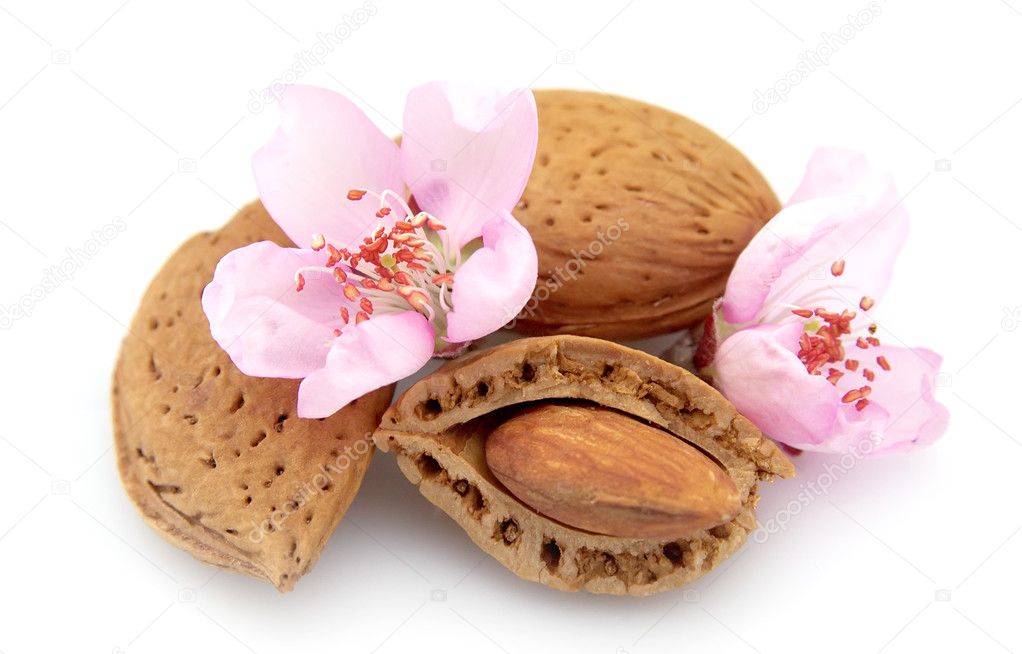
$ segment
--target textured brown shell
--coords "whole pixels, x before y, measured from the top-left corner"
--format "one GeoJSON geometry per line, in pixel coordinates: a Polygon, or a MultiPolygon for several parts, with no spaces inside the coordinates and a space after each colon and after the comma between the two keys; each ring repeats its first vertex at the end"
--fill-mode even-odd
{"type": "Polygon", "coordinates": [[[387,411],[374,438],[379,449],[396,453],[400,469],[424,496],[458,522],[477,545],[519,576],[562,590],[635,595],[647,595],[683,585],[704,574],[740,547],[755,526],[756,482],[795,473],[790,461],[720,394],[693,375],[656,357],[606,341],[572,335],[521,339],[462,359],[417,382],[387,411]],[[500,408],[525,402],[573,397],[616,409],[661,427],[702,449],[723,465],[740,491],[744,505],[736,519],[685,539],[658,541],[603,536],[575,529],[537,514],[506,491],[485,465],[484,440],[501,419],[500,408]]]}
{"type": "Polygon", "coordinates": [[[373,452],[370,436],[392,396],[393,386],[370,393],[324,421],[299,419],[295,413],[298,381],[244,376],[212,339],[199,297],[221,256],[233,249],[262,239],[291,244],[258,202],[246,206],[220,231],[193,236],[168,261],[149,286],[125,340],[115,370],[112,397],[115,445],[123,486],[148,523],[170,541],[203,561],[268,580],[285,592],[312,566],[358,489],[373,452]]]}
{"type": "Polygon", "coordinates": [[[608,338],[636,338],[670,332],[695,324],[708,314],[713,300],[720,295],[737,256],[756,233],[780,208],[777,198],[759,172],[737,149],[708,129],[680,115],[655,106],[625,98],[584,91],[542,90],[535,92],[539,114],[539,143],[535,166],[515,216],[530,230],[539,254],[539,279],[536,292],[517,323],[522,331],[541,334],[570,333],[608,338]]]}

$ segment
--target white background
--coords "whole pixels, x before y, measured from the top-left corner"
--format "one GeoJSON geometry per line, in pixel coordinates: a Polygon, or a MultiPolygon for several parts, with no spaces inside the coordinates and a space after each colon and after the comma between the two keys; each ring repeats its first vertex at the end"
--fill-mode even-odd
{"type": "MultiPolygon", "coordinates": [[[[267,584],[202,565],[146,527],[120,488],[111,447],[107,391],[115,354],[144,288],[166,257],[191,233],[216,227],[255,195],[248,159],[276,124],[276,109],[250,112],[250,94],[280,77],[303,52],[361,7],[355,0],[296,4],[284,0],[47,2],[4,0],[0,2],[0,305],[15,305],[54,266],[118,216],[127,229],[76,269],[73,278],[32,303],[32,314],[0,332],[0,462],[0,652],[351,651],[734,651],[1022,651],[1017,584],[1022,578],[1022,514],[1017,499],[1022,443],[1019,409],[1022,300],[1017,256],[1022,242],[1019,147],[1022,142],[1022,0],[978,0],[965,4],[890,1],[874,5],[876,16],[809,75],[793,72],[787,99],[757,114],[754,91],[769,89],[867,4],[863,2],[585,2],[372,3],[375,13],[301,79],[350,93],[385,130],[397,133],[406,89],[431,78],[469,78],[540,87],[573,87],[635,96],[686,114],[725,134],[763,170],[783,198],[792,191],[814,146],[851,144],[894,173],[915,223],[892,290],[881,306],[885,330],[900,341],[931,346],[946,355],[941,396],[952,413],[951,429],[936,447],[906,456],[863,462],[831,476],[832,488],[790,515],[786,528],[745,549],[689,589],[644,599],[565,594],[519,580],[475,548],[456,525],[420,497],[387,456],[377,456],[358,498],[313,571],[287,596],[267,584]]],[[[834,459],[803,455],[798,479],[765,487],[760,518],[773,517],[834,459]]]]}

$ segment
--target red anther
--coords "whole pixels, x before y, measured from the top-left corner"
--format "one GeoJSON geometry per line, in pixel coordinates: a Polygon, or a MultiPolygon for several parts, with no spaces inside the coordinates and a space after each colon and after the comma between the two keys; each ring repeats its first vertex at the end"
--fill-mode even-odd
{"type": "Polygon", "coordinates": [[[369,315],[364,312],[360,311],[356,314],[355,321],[356,325],[360,324],[365,321],[369,319],[369,315]]]}
{"type": "Polygon", "coordinates": [[[865,367],[862,372],[863,377],[872,383],[875,379],[875,373],[871,370],[865,367]]]}
{"type": "Polygon", "coordinates": [[[392,291],[396,288],[390,281],[385,278],[381,278],[377,283],[377,286],[379,290],[387,292],[392,291]]]}
{"type": "Polygon", "coordinates": [[[312,239],[311,248],[315,251],[319,251],[323,249],[326,245],[325,236],[322,234],[315,234],[312,239]]]}
{"type": "Polygon", "coordinates": [[[406,271],[400,271],[394,274],[393,278],[397,283],[402,285],[409,286],[414,283],[411,277],[406,271]]]}
{"type": "Polygon", "coordinates": [[[412,228],[417,229],[422,227],[427,222],[428,218],[425,213],[420,213],[411,218],[408,219],[407,222],[412,228]]]}
{"type": "Polygon", "coordinates": [[[434,231],[441,231],[446,229],[446,226],[438,220],[432,219],[427,219],[428,227],[434,231]]]}
{"type": "Polygon", "coordinates": [[[864,311],[868,311],[875,305],[875,300],[867,296],[863,296],[860,301],[859,306],[864,311]]]}
{"type": "Polygon", "coordinates": [[[364,288],[372,290],[377,288],[378,286],[374,280],[366,278],[362,280],[361,284],[364,288]]]}
{"type": "Polygon", "coordinates": [[[362,260],[362,258],[358,255],[351,255],[348,260],[348,263],[351,268],[354,269],[358,267],[362,260]]]}
{"type": "Polygon", "coordinates": [[[339,314],[343,322],[346,324],[349,322],[350,315],[347,307],[343,306],[339,308],[339,314]]]}
{"type": "Polygon", "coordinates": [[[347,195],[347,199],[351,201],[357,201],[362,199],[366,194],[368,190],[360,189],[353,189],[348,191],[347,195]]]}
{"type": "MultiPolygon", "coordinates": [[[[405,243],[408,247],[415,248],[419,248],[427,242],[419,238],[409,238],[405,243]]],[[[410,237],[415,235],[409,234],[410,237]]]]}
{"type": "Polygon", "coordinates": [[[438,285],[443,284],[452,284],[454,280],[454,275],[451,273],[446,273],[442,274],[439,274],[433,277],[431,282],[438,285]]]}
{"type": "Polygon", "coordinates": [[[868,396],[871,392],[871,387],[867,385],[846,392],[842,398],[842,403],[848,403],[859,400],[868,396]]]}
{"type": "Polygon", "coordinates": [[[402,232],[398,233],[391,233],[389,237],[391,241],[395,244],[399,244],[404,243],[415,237],[414,233],[406,232],[402,232]]]}
{"type": "Polygon", "coordinates": [[[842,377],[844,373],[834,368],[830,368],[828,371],[827,381],[836,386],[838,381],[842,377]]]}
{"type": "Polygon", "coordinates": [[[432,261],[432,256],[420,247],[416,247],[413,251],[413,256],[417,259],[421,261],[432,261]]]}
{"type": "Polygon", "coordinates": [[[855,342],[856,346],[862,349],[868,349],[869,345],[865,339],[861,337],[858,337],[855,342]]]}
{"type": "Polygon", "coordinates": [[[340,337],[342,334],[342,330],[338,329],[335,328],[333,331],[334,336],[336,337],[340,337]]]}
{"type": "Polygon", "coordinates": [[[390,207],[384,206],[379,209],[376,213],[376,216],[381,218],[385,217],[391,213],[390,207]]]}
{"type": "Polygon", "coordinates": [[[793,314],[806,319],[813,317],[813,311],[806,309],[795,309],[791,311],[793,314]]]}
{"type": "Polygon", "coordinates": [[[871,323],[868,328],[868,332],[871,334],[875,334],[878,328],[877,324],[875,323],[871,323]]]}
{"type": "Polygon", "coordinates": [[[370,315],[373,313],[373,305],[369,298],[361,297],[359,305],[364,312],[370,315]]]}
{"type": "Polygon", "coordinates": [[[407,219],[405,220],[396,222],[392,229],[392,235],[394,232],[405,233],[414,231],[415,227],[407,219]]]}
{"type": "Polygon", "coordinates": [[[877,364],[885,371],[890,371],[891,367],[885,356],[879,356],[876,360],[877,364]]]}
{"type": "Polygon", "coordinates": [[[427,268],[421,264],[413,261],[406,264],[409,269],[410,269],[422,272],[426,272],[427,268]]]}
{"type": "Polygon", "coordinates": [[[856,410],[861,411],[865,409],[871,402],[867,399],[864,398],[857,401],[855,405],[856,410]]]}
{"type": "Polygon", "coordinates": [[[347,274],[342,268],[336,267],[333,270],[333,275],[336,282],[340,283],[344,283],[347,279],[347,274]]]}
{"type": "Polygon", "coordinates": [[[380,238],[384,236],[386,232],[385,228],[381,224],[373,234],[372,239],[376,239],[380,238]]]}
{"type": "Polygon", "coordinates": [[[305,285],[305,280],[304,275],[300,273],[296,273],[295,278],[295,288],[296,292],[302,291],[305,285]]]}
{"type": "Polygon", "coordinates": [[[398,288],[398,292],[401,297],[406,300],[410,306],[417,310],[422,310],[428,303],[428,298],[424,292],[413,286],[403,286],[398,288]]]}
{"type": "Polygon", "coordinates": [[[842,275],[845,269],[845,262],[842,258],[842,260],[838,260],[832,263],[831,270],[832,275],[836,277],[842,275]]]}
{"type": "Polygon", "coordinates": [[[332,245],[328,243],[326,246],[329,256],[325,265],[328,267],[334,266],[343,259],[342,252],[332,245]]]}
{"type": "Polygon", "coordinates": [[[349,282],[344,284],[343,289],[343,293],[349,301],[353,301],[357,299],[360,295],[359,291],[354,285],[349,282]]]}
{"type": "Polygon", "coordinates": [[[870,336],[865,339],[867,343],[873,346],[879,346],[880,344],[880,340],[872,336],[870,336]]]}

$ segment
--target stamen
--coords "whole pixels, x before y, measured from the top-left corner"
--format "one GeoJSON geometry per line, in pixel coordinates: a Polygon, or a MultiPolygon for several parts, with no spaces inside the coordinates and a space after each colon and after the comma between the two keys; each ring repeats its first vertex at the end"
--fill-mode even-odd
{"type": "Polygon", "coordinates": [[[360,307],[366,314],[371,315],[374,308],[372,302],[366,297],[362,297],[360,300],[360,307]]]}
{"type": "Polygon", "coordinates": [[[863,311],[868,311],[875,305],[875,300],[867,296],[863,296],[860,301],[859,306],[863,311]]]}
{"type": "Polygon", "coordinates": [[[305,280],[304,275],[300,272],[295,273],[295,288],[296,292],[302,291],[305,286],[305,280]]]}
{"type": "Polygon", "coordinates": [[[856,410],[861,411],[865,409],[871,402],[867,399],[864,398],[857,401],[855,405],[856,410]]]}
{"type": "Polygon", "coordinates": [[[846,359],[844,363],[846,369],[850,371],[856,371],[859,365],[859,361],[854,359],[846,359]]]}
{"type": "Polygon", "coordinates": [[[341,306],[339,309],[339,314],[343,322],[346,324],[349,322],[349,311],[347,307],[341,306]]]}
{"type": "Polygon", "coordinates": [[[339,283],[343,283],[347,281],[347,275],[343,269],[336,266],[333,270],[333,274],[335,281],[339,283]]]}
{"type": "Polygon", "coordinates": [[[885,371],[890,371],[891,367],[885,356],[879,356],[876,360],[878,365],[885,371]]]}
{"type": "Polygon", "coordinates": [[[875,379],[875,373],[871,370],[865,367],[862,372],[863,377],[872,383],[875,379]]]}
{"type": "Polygon", "coordinates": [[[315,251],[319,251],[323,249],[326,244],[326,240],[324,234],[315,234],[312,239],[311,248],[315,251]]]}
{"type": "Polygon", "coordinates": [[[811,318],[813,315],[813,311],[806,309],[793,309],[792,312],[795,315],[807,319],[811,318]]]}
{"type": "Polygon", "coordinates": [[[347,199],[351,201],[359,201],[366,195],[368,191],[364,189],[350,189],[347,194],[347,199]]]}
{"type": "Polygon", "coordinates": [[[355,320],[356,325],[360,324],[365,321],[369,319],[369,315],[363,311],[359,311],[356,315],[355,320]]]}
{"type": "Polygon", "coordinates": [[[836,277],[841,276],[845,269],[845,262],[842,258],[842,260],[838,260],[832,263],[831,270],[831,274],[836,277]]]}
{"type": "Polygon", "coordinates": [[[360,294],[356,287],[349,282],[344,284],[343,289],[343,293],[346,298],[350,301],[354,301],[358,298],[360,294]]]}

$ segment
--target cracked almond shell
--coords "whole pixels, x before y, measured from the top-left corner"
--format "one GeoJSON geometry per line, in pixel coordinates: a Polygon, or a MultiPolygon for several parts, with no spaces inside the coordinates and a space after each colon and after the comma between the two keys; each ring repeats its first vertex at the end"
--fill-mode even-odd
{"type": "Polygon", "coordinates": [[[359,488],[374,449],[370,437],[392,396],[393,385],[367,394],[325,420],[307,420],[296,417],[297,380],[259,378],[243,375],[213,340],[199,299],[220,258],[232,249],[260,240],[292,245],[257,201],[244,208],[219,231],[200,234],[187,241],[164,265],[149,286],[124,341],[115,370],[112,394],[114,438],[119,470],[126,491],[147,522],[172,543],[205,562],[266,580],[286,592],[313,565],[359,488]]]}
{"type": "Polygon", "coordinates": [[[718,392],[687,371],[650,355],[611,342],[578,336],[552,336],[517,340],[461,359],[417,382],[387,411],[374,438],[380,450],[393,452],[404,475],[432,502],[454,519],[478,546],[520,577],[562,590],[628,595],[648,595],[684,585],[706,573],[737,550],[754,528],[758,481],[794,475],[792,463],[718,392]],[[741,495],[741,508],[734,519],[683,538],[663,539],[626,538],[595,534],[557,522],[530,509],[504,488],[486,465],[485,440],[518,405],[562,400],[582,401],[614,409],[661,428],[701,450],[724,468],[741,495]]]}
{"type": "Polygon", "coordinates": [[[781,209],[777,197],[755,166],[723,137],[682,115],[636,100],[594,92],[561,90],[536,90],[540,134],[536,161],[521,201],[513,214],[530,232],[538,251],[539,277],[536,290],[515,324],[523,332],[533,334],[575,334],[615,339],[632,339],[671,332],[694,325],[707,316],[714,300],[721,295],[735,260],[759,229],[781,209]]]}

